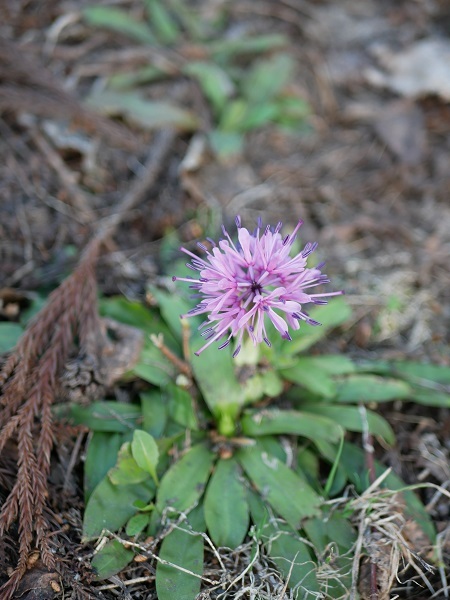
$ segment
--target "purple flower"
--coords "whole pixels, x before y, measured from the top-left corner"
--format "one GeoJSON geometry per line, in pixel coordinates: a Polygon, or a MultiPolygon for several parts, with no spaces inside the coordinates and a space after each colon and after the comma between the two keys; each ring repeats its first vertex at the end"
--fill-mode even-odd
{"type": "Polygon", "coordinates": [[[328,303],[324,298],[341,294],[344,292],[310,293],[312,288],[329,282],[327,275],[321,273],[324,263],[312,268],[307,268],[307,257],[317,248],[317,243],[308,243],[299,254],[290,257],[290,251],[302,222],[298,223],[293,232],[283,238],[280,232],[283,223],[278,223],[275,228],[268,226],[263,230],[261,219],[253,234],[241,225],[241,219],[237,216],[238,242],[234,244],[226,229],[222,227],[225,238],[219,241],[218,245],[208,238],[212,247],[211,251],[203,244],[197,243],[206,256],[202,259],[182,246],[181,251],[191,257],[191,262],[186,264],[190,269],[199,272],[199,279],[178,277],[173,277],[174,281],[184,281],[190,283],[189,287],[197,291],[196,296],[201,298],[199,304],[181,318],[204,314],[209,315],[199,328],[203,330],[201,334],[207,342],[201,349],[195,352],[197,356],[211,344],[226,337],[218,349],[226,348],[234,337],[237,343],[233,356],[237,355],[241,348],[243,336],[246,331],[255,345],[264,341],[270,347],[266,326],[269,320],[283,338],[291,340],[289,329],[298,330],[302,321],[314,326],[321,324],[309,317],[301,305],[309,303],[320,305],[328,303]]]}

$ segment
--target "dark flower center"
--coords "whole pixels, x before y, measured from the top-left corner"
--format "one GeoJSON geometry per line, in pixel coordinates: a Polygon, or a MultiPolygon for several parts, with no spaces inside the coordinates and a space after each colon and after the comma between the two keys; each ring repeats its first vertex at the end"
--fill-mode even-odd
{"type": "Polygon", "coordinates": [[[261,294],[262,292],[262,285],[256,282],[257,281],[252,281],[251,288],[251,290],[255,295],[256,293],[261,294]]]}

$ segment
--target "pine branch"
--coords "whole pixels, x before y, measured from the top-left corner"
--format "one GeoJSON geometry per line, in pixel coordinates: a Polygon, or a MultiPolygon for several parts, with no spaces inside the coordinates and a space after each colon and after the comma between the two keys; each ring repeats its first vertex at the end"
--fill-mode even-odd
{"type": "Polygon", "coordinates": [[[162,132],[156,140],[145,166],[143,177],[136,181],[114,215],[104,221],[85,251],[77,268],[49,297],[48,302],[29,326],[0,371],[0,458],[8,443],[17,445],[17,471],[15,480],[0,511],[0,544],[6,539],[6,534],[16,522],[19,535],[19,559],[10,580],[0,590],[1,600],[10,600],[28,567],[31,553],[35,547],[39,552],[41,561],[49,570],[57,568],[50,544],[50,525],[46,516],[51,453],[54,442],[53,420],[51,407],[60,388],[60,378],[74,350],[100,361],[100,353],[106,341],[97,309],[97,293],[95,266],[101,247],[114,232],[127,212],[141,201],[158,176],[162,163],[174,140],[174,132],[162,132]]]}

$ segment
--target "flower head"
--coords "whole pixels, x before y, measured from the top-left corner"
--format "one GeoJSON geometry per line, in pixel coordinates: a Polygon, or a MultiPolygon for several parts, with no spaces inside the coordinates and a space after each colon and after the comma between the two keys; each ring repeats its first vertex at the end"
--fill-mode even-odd
{"type": "Polygon", "coordinates": [[[198,243],[199,248],[206,254],[202,259],[185,248],[180,249],[192,259],[186,266],[199,273],[198,279],[173,276],[173,280],[188,282],[200,300],[199,304],[181,318],[207,314],[207,319],[199,327],[206,342],[195,354],[199,354],[216,341],[223,340],[218,349],[226,348],[234,337],[237,344],[233,356],[237,355],[241,348],[243,337],[246,331],[255,345],[263,342],[271,346],[266,327],[269,320],[283,338],[291,340],[289,329],[298,330],[302,320],[312,326],[321,325],[302,310],[302,305],[309,303],[320,305],[327,303],[326,297],[339,295],[343,292],[309,293],[318,285],[329,283],[327,275],[321,273],[324,263],[312,268],[307,268],[307,257],[317,248],[317,243],[308,243],[298,255],[290,256],[291,248],[302,222],[299,222],[291,234],[283,237],[280,232],[283,223],[278,223],[275,228],[268,226],[263,229],[261,219],[253,234],[241,225],[241,218],[237,217],[238,240],[235,245],[226,229],[222,227],[224,238],[216,245],[214,241],[207,238],[212,247],[210,251],[204,244],[198,243]]]}

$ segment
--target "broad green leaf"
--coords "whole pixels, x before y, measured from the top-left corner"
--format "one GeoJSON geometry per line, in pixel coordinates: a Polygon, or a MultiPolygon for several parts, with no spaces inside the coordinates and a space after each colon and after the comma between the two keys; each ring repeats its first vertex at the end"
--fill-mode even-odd
{"type": "Polygon", "coordinates": [[[216,545],[235,549],[242,543],[248,530],[249,522],[249,511],[245,486],[243,484],[239,466],[234,458],[226,460],[222,459],[218,461],[207,488],[204,503],[205,518],[211,538],[216,545]]]}
{"type": "Polygon", "coordinates": [[[276,122],[281,126],[291,129],[295,128],[298,132],[299,127],[305,127],[307,118],[311,113],[311,106],[307,101],[301,98],[293,96],[278,97],[276,101],[278,112],[276,122]]]}
{"type": "Polygon", "coordinates": [[[299,528],[304,518],[317,515],[322,500],[305,481],[291,469],[274,457],[267,454],[256,444],[255,446],[239,450],[236,457],[250,479],[264,498],[273,508],[282,517],[295,529],[299,528]]]}
{"type": "Polygon", "coordinates": [[[89,96],[87,100],[88,105],[106,114],[119,114],[140,126],[150,129],[160,128],[166,126],[174,127],[186,131],[194,131],[198,126],[198,120],[196,116],[187,110],[174,105],[169,102],[149,100],[139,93],[134,91],[104,90],[102,91],[97,91],[89,96]]]}
{"type": "Polygon", "coordinates": [[[198,444],[197,446],[193,446],[184,456],[172,465],[162,478],[158,491],[156,506],[161,514],[164,510],[170,507],[178,511],[184,511],[192,507],[203,494],[204,489],[209,477],[214,458],[213,455],[204,444],[198,444]]]}
{"type": "Polygon", "coordinates": [[[93,26],[106,28],[112,30],[129,37],[139,42],[152,44],[155,42],[155,38],[150,28],[144,23],[132,17],[129,12],[121,9],[110,6],[88,6],[82,10],[82,16],[87,23],[93,26]]]}
{"type": "Polygon", "coordinates": [[[407,383],[400,380],[372,375],[357,374],[348,376],[336,381],[337,391],[335,402],[349,403],[360,402],[366,403],[373,402],[382,402],[411,397],[411,388],[407,383]]]}
{"type": "MultiPolygon", "coordinates": [[[[330,404],[326,404],[320,403],[302,404],[302,409],[307,413],[312,413],[325,416],[349,431],[360,432],[364,431],[366,426],[363,421],[362,413],[358,407],[350,406],[338,406],[330,404]]],[[[380,415],[372,411],[365,409],[365,416],[369,432],[374,435],[382,437],[388,444],[394,444],[395,440],[395,435],[389,423],[380,415]]],[[[330,442],[334,441],[329,439],[330,442]]]]}
{"type": "Polygon", "coordinates": [[[215,133],[210,134],[210,139],[214,140],[218,136],[222,136],[229,134],[236,136],[240,129],[241,124],[245,118],[248,111],[248,105],[243,99],[239,98],[229,102],[224,109],[220,119],[219,126],[215,133]]]}
{"type": "Polygon", "coordinates": [[[85,425],[94,431],[101,432],[131,432],[136,428],[141,416],[140,406],[132,404],[112,401],[103,401],[101,402],[95,402],[88,406],[71,405],[68,417],[75,423],[85,425]]]}
{"type": "Polygon", "coordinates": [[[85,502],[87,502],[92,491],[105,476],[112,467],[116,464],[119,450],[124,441],[124,436],[119,433],[94,432],[90,438],[86,454],[84,469],[84,488],[85,502]]]}
{"type": "Polygon", "coordinates": [[[450,408],[450,392],[439,391],[432,389],[428,389],[424,387],[412,384],[411,386],[412,388],[411,400],[417,403],[427,406],[450,408]]]}
{"type": "Polygon", "coordinates": [[[107,542],[94,556],[91,563],[92,567],[96,572],[96,580],[102,580],[107,579],[124,569],[133,558],[134,554],[133,550],[124,547],[118,540],[114,539],[107,542]]]}
{"type": "Polygon", "coordinates": [[[310,547],[301,539],[299,535],[288,526],[272,519],[264,504],[253,492],[250,497],[250,503],[252,519],[257,529],[257,537],[264,543],[271,558],[293,592],[293,598],[300,600],[314,597],[319,591],[318,583],[316,577],[316,564],[312,557],[310,547]]]}
{"type": "Polygon", "coordinates": [[[174,343],[174,339],[169,330],[161,318],[159,312],[155,309],[146,308],[142,303],[128,300],[123,297],[112,297],[105,299],[101,299],[99,307],[101,315],[114,319],[122,323],[138,328],[149,334],[153,333],[156,334],[162,333],[166,342],[172,347],[174,343]]]}
{"type": "Polygon", "coordinates": [[[156,473],[156,469],[159,459],[159,452],[158,447],[152,435],[142,430],[136,430],[133,435],[133,439],[131,445],[132,455],[139,467],[151,475],[157,485],[158,483],[158,478],[156,473]]]}
{"type": "Polygon", "coordinates": [[[259,104],[255,106],[247,105],[245,113],[243,117],[240,121],[237,127],[240,132],[247,132],[262,126],[275,120],[278,114],[278,108],[276,104],[272,103],[267,103],[263,104],[259,104]]]}
{"type": "Polygon", "coordinates": [[[324,414],[324,416],[314,415],[307,412],[303,412],[292,410],[267,409],[260,411],[247,411],[242,418],[241,425],[244,435],[251,436],[255,436],[275,434],[287,434],[300,435],[311,439],[322,438],[332,441],[337,442],[344,434],[342,427],[324,414]]]}
{"type": "Polygon", "coordinates": [[[164,538],[158,557],[167,564],[158,562],[156,572],[156,587],[158,600],[195,600],[200,590],[203,567],[204,544],[201,534],[205,532],[205,525],[201,506],[193,510],[188,516],[188,523],[183,523],[178,528],[174,529],[164,538]]]}
{"type": "Polygon", "coordinates": [[[310,365],[309,368],[304,368],[301,364],[300,366],[296,365],[286,369],[280,369],[280,375],[287,380],[297,384],[318,395],[327,398],[333,398],[336,394],[336,385],[332,378],[322,370],[314,365],[310,365]]]}
{"type": "Polygon", "coordinates": [[[212,62],[198,61],[192,61],[187,63],[183,70],[185,74],[197,79],[204,94],[211,104],[217,115],[219,115],[228,101],[235,91],[235,86],[225,70],[212,62]]]}
{"type": "Polygon", "coordinates": [[[153,436],[157,438],[161,437],[166,426],[168,416],[166,400],[160,390],[153,390],[151,391],[141,392],[140,396],[141,402],[143,423],[142,424],[142,428],[153,436]]]}
{"type": "Polygon", "coordinates": [[[199,427],[197,416],[193,404],[194,401],[190,393],[186,390],[176,385],[173,384],[168,386],[169,395],[168,408],[170,417],[177,423],[187,428],[198,431],[199,427]]]}
{"type": "Polygon", "coordinates": [[[165,7],[165,3],[158,0],[144,0],[149,14],[149,20],[155,31],[157,36],[163,44],[170,44],[176,41],[179,33],[178,26],[165,7]]]}
{"type": "Polygon", "coordinates": [[[104,529],[115,532],[121,528],[138,510],[134,505],[136,500],[140,500],[148,504],[154,496],[155,488],[153,481],[149,478],[145,481],[133,484],[116,486],[110,480],[107,475],[97,486],[92,493],[86,506],[83,524],[83,540],[99,537],[104,529]]]}
{"type": "Polygon", "coordinates": [[[0,322],[0,354],[11,351],[15,346],[23,333],[23,329],[22,326],[16,323],[4,322],[0,322]]]}
{"type": "Polygon", "coordinates": [[[138,513],[130,518],[126,526],[126,532],[127,536],[132,537],[139,535],[146,528],[148,524],[151,516],[147,513],[138,513]]]}
{"type": "Polygon", "coordinates": [[[196,381],[208,406],[219,422],[219,432],[224,435],[233,435],[235,428],[235,424],[239,410],[244,400],[243,391],[235,375],[233,360],[229,349],[217,350],[217,348],[211,348],[192,359],[192,367],[196,381]]]}
{"type": "MultiPolygon", "coordinates": [[[[275,98],[291,79],[294,73],[295,65],[294,59],[289,55],[284,53],[280,53],[268,58],[267,57],[256,62],[249,71],[244,79],[243,92],[244,95],[251,105],[263,105],[269,100],[275,98]]],[[[276,106],[274,111],[277,112],[276,106]]]]}
{"type": "Polygon", "coordinates": [[[286,367],[295,366],[304,370],[313,369],[316,373],[319,369],[323,374],[330,375],[345,375],[353,373],[356,371],[355,363],[349,358],[343,355],[320,355],[316,356],[289,357],[285,366],[281,361],[276,363],[277,365],[286,367]]]}
{"type": "Polygon", "coordinates": [[[283,353],[290,355],[296,354],[305,350],[327,335],[329,330],[346,322],[351,317],[351,310],[343,297],[337,297],[329,301],[329,305],[323,306],[313,306],[308,312],[311,318],[321,323],[321,326],[311,326],[306,324],[302,324],[299,331],[295,332],[295,336],[292,342],[283,342],[283,353]]]}
{"type": "Polygon", "coordinates": [[[109,470],[108,475],[111,482],[115,485],[127,485],[141,482],[147,480],[149,476],[148,472],[139,466],[132,454],[130,442],[126,442],[122,446],[119,451],[116,465],[109,470]]]}

